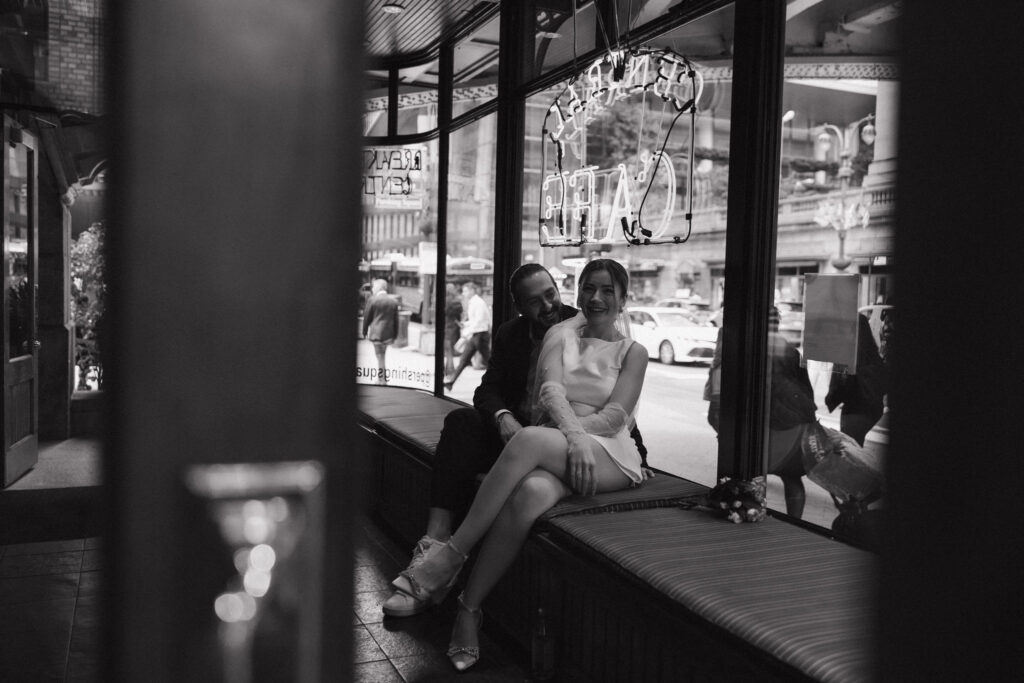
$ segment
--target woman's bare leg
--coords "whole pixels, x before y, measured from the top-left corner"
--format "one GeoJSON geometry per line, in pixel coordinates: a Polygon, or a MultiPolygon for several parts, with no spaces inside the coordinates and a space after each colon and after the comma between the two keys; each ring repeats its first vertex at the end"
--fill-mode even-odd
{"type": "MultiPolygon", "coordinates": [[[[515,559],[535,520],[563,498],[572,493],[557,476],[543,470],[535,469],[524,478],[503,507],[484,540],[463,594],[463,603],[471,609],[478,609],[491,590],[515,559]]],[[[456,646],[477,647],[478,637],[474,621],[467,619],[457,619],[452,634],[452,644],[456,646]]]]}
{"type": "Polygon", "coordinates": [[[527,474],[503,508],[484,539],[464,592],[464,600],[470,607],[477,608],[514,560],[536,519],[565,497],[571,494],[571,490],[556,476],[546,471],[538,469],[527,474]]]}
{"type": "MultiPolygon", "coordinates": [[[[565,483],[568,445],[564,436],[557,429],[531,426],[520,430],[506,446],[498,460],[484,479],[464,520],[445,546],[413,570],[407,570],[393,583],[398,589],[418,596],[431,594],[449,581],[463,564],[464,558],[491,527],[505,505],[524,477],[535,469],[541,469],[554,475],[565,483]]],[[[627,487],[630,481],[598,443],[591,439],[590,444],[594,458],[594,474],[598,492],[617,490],[627,487]]]]}
{"type": "MultiPolygon", "coordinates": [[[[541,427],[526,427],[515,435],[502,452],[498,460],[485,477],[463,522],[452,536],[453,544],[464,553],[468,553],[486,533],[513,492],[523,478],[534,469],[542,469],[566,482],[567,457],[568,444],[563,434],[556,429],[541,427]]],[[[629,485],[629,479],[611,459],[601,446],[591,440],[595,463],[594,473],[598,492],[621,489],[629,485]]]]}

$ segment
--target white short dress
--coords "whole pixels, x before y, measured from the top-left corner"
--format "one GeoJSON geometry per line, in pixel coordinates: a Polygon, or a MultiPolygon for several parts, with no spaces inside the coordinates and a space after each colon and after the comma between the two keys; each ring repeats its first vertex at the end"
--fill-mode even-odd
{"type": "MultiPolygon", "coordinates": [[[[627,352],[634,342],[628,338],[616,341],[608,341],[580,336],[581,329],[573,329],[563,336],[562,369],[566,396],[575,413],[581,417],[597,412],[607,403],[618,377],[627,352]]],[[[642,482],[641,457],[634,441],[629,433],[633,420],[631,416],[628,424],[612,437],[589,435],[601,445],[616,464],[635,484],[642,482]]]]}

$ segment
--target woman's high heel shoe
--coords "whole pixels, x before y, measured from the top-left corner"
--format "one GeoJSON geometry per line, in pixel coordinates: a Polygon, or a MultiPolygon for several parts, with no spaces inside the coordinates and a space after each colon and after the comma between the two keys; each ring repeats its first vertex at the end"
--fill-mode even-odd
{"type": "Polygon", "coordinates": [[[450,538],[447,543],[431,548],[423,561],[417,566],[406,569],[391,583],[395,588],[419,600],[432,604],[437,604],[442,601],[455,582],[460,571],[468,556],[460,551],[450,538]],[[454,554],[454,559],[444,559],[442,555],[454,554]]]}
{"type": "Polygon", "coordinates": [[[451,642],[447,654],[455,669],[462,673],[477,663],[480,655],[479,644],[464,646],[455,644],[455,634],[459,626],[460,620],[464,618],[475,620],[474,634],[479,634],[483,619],[483,611],[478,608],[474,609],[467,606],[464,601],[463,594],[458,597],[458,609],[451,642]]]}

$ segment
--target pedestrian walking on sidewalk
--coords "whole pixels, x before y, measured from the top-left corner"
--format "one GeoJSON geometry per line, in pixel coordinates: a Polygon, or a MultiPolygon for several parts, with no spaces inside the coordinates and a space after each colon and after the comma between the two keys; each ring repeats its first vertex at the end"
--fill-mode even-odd
{"type": "Polygon", "coordinates": [[[387,293],[387,282],[382,279],[373,280],[372,289],[372,295],[367,302],[363,318],[363,331],[364,337],[372,342],[377,360],[378,367],[377,384],[387,384],[387,374],[385,358],[388,346],[394,342],[398,332],[398,302],[387,293]]]}

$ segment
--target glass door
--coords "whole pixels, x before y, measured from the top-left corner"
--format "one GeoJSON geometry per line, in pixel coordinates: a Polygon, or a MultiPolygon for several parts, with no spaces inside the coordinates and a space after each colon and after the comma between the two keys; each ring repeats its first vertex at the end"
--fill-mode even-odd
{"type": "Polygon", "coordinates": [[[37,370],[38,342],[36,338],[36,234],[37,228],[36,205],[36,140],[28,133],[20,129],[12,119],[4,117],[3,171],[3,202],[4,342],[3,373],[4,379],[3,404],[3,486],[7,486],[34,466],[38,457],[37,370]]]}

